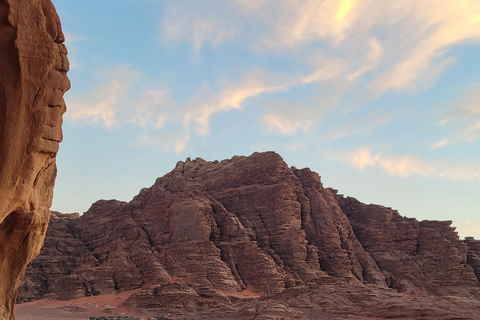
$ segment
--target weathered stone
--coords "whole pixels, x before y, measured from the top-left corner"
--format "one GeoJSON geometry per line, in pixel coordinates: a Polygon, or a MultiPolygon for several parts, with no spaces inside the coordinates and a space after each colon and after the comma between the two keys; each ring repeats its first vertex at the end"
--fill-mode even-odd
{"type": "Polygon", "coordinates": [[[224,295],[207,287],[194,288],[184,284],[172,283],[166,285],[158,286],[153,288],[143,289],[138,292],[133,294],[126,300],[125,305],[130,307],[139,308],[152,308],[159,309],[168,313],[189,313],[198,314],[206,311],[210,313],[221,310],[227,311],[232,302],[224,295]]]}
{"type": "Polygon", "coordinates": [[[24,274],[26,266],[39,252],[42,245],[49,219],[54,181],[56,176],[55,158],[62,135],[61,127],[62,115],[66,110],[62,95],[69,87],[69,82],[66,76],[68,69],[67,52],[63,43],[64,39],[57,14],[50,0],[34,0],[26,1],[0,0],[0,196],[0,319],[14,319],[13,310],[18,285],[24,274]]]}
{"type": "Polygon", "coordinates": [[[338,197],[338,203],[351,222],[356,236],[362,244],[364,249],[373,257],[379,267],[386,276],[389,287],[393,288],[399,291],[414,294],[429,294],[442,295],[459,294],[463,296],[478,295],[479,291],[479,284],[472,268],[467,262],[468,246],[459,239],[455,229],[451,227],[451,221],[425,221],[419,222],[415,219],[400,216],[397,211],[379,205],[366,205],[351,197],[338,197]]]}
{"type": "Polygon", "coordinates": [[[455,304],[478,307],[478,281],[480,245],[474,240],[460,241],[450,221],[419,221],[400,216],[396,211],[380,206],[363,204],[353,198],[345,198],[332,189],[324,188],[318,175],[308,169],[289,168],[278,154],[267,152],[222,161],[208,162],[198,158],[178,163],[173,171],[156,181],[152,187],[144,189],[129,203],[112,200],[96,202],[82,217],[54,214],[42,255],[31,265],[21,293],[24,299],[38,298],[44,295],[63,299],[143,288],[128,300],[128,306],[139,308],[159,308],[175,312],[208,313],[206,305],[237,318],[248,318],[254,315],[275,319],[282,313],[301,319],[305,316],[291,308],[314,308],[341,313],[345,311],[372,316],[375,310],[386,316],[397,316],[407,307],[411,317],[422,315],[422,305],[435,317],[443,314],[457,316],[462,313],[437,308],[434,297],[445,297],[448,308],[455,304]],[[252,290],[264,295],[259,301],[242,306],[241,298],[231,298],[252,290]],[[418,301],[412,299],[412,295],[427,297],[418,301]],[[270,305],[261,299],[273,299],[270,305]],[[227,300],[241,305],[233,307],[227,300]],[[53,266],[47,267],[49,256],[53,266]],[[362,309],[354,309],[358,302],[362,309]]]}
{"type": "MultiPolygon", "coordinates": [[[[301,183],[278,154],[270,153],[255,153],[249,157],[237,157],[220,163],[212,162],[207,162],[201,159],[191,160],[177,164],[177,168],[156,183],[164,185],[166,189],[179,191],[191,189],[199,189],[208,194],[223,205],[226,210],[234,214],[263,252],[268,255],[270,260],[276,265],[274,269],[281,271],[285,276],[284,284],[271,282],[269,290],[274,291],[300,283],[304,281],[325,275],[318,267],[318,258],[315,250],[307,250],[308,244],[305,231],[302,227],[302,213],[299,198],[304,198],[301,183]],[[312,266],[307,262],[316,261],[317,263],[312,266]],[[172,186],[171,180],[175,182],[172,186]]],[[[249,272],[256,272],[255,268],[243,268],[244,276],[249,277],[249,272]]]]}
{"type": "Polygon", "coordinates": [[[471,266],[475,273],[476,277],[480,280],[480,240],[476,240],[472,237],[471,237],[464,238],[468,248],[467,257],[467,263],[471,266]]]}
{"type": "Polygon", "coordinates": [[[365,252],[361,244],[355,236],[349,220],[342,210],[338,205],[335,197],[337,192],[332,189],[325,189],[320,180],[320,176],[316,173],[308,169],[297,170],[293,170],[302,183],[306,197],[303,200],[302,207],[305,212],[303,222],[305,228],[310,242],[318,248],[318,252],[320,264],[330,275],[340,277],[349,277],[363,282],[372,283],[383,286],[386,285],[385,277],[369,254],[365,252]]]}

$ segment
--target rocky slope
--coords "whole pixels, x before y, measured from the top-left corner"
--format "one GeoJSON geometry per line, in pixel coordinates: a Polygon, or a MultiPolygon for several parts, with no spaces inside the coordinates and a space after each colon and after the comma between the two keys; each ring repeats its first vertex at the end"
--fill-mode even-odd
{"type": "Polygon", "coordinates": [[[65,111],[63,95],[70,85],[66,75],[68,69],[67,52],[63,44],[64,38],[57,14],[50,0],[31,0],[27,1],[7,0],[0,0],[0,320],[14,319],[13,310],[18,286],[27,266],[40,252],[49,220],[56,170],[55,159],[62,136],[62,115],[65,111]]]}
{"type": "MultiPolygon", "coordinates": [[[[208,162],[198,158],[178,163],[174,170],[156,181],[151,188],[144,189],[129,203],[112,200],[96,202],[83,216],[53,213],[43,252],[31,265],[21,286],[19,301],[44,298],[71,299],[83,296],[106,294],[141,288],[126,301],[128,305],[140,308],[161,308],[194,312],[220,310],[224,313],[232,309],[240,315],[251,307],[233,308],[235,294],[252,287],[265,297],[274,298],[276,302],[301,318],[306,314],[289,308],[325,308],[325,292],[330,292],[331,310],[354,307],[356,301],[368,301],[370,311],[387,296],[396,305],[401,305],[412,296],[424,297],[409,306],[419,305],[435,307],[435,300],[428,300],[430,296],[448,297],[455,296],[468,302],[471,311],[478,307],[480,262],[480,243],[472,239],[460,240],[450,222],[420,221],[403,217],[390,208],[363,204],[353,198],[340,196],[335,190],[323,187],[319,175],[307,169],[289,168],[278,154],[267,152],[221,161],[208,162]]],[[[264,308],[260,298],[258,308],[264,308]]]]}

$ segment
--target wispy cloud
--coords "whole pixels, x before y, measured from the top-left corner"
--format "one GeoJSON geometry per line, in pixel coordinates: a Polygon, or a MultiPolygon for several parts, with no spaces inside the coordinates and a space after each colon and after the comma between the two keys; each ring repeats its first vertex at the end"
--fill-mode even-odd
{"type": "Polygon", "coordinates": [[[211,119],[217,113],[236,109],[241,110],[246,100],[267,93],[282,91],[297,83],[287,77],[271,74],[259,69],[255,69],[235,82],[224,81],[218,91],[211,92],[207,87],[203,87],[186,102],[174,102],[169,98],[167,89],[161,85],[137,86],[143,77],[141,73],[124,66],[119,66],[111,70],[104,72],[98,84],[90,91],[68,97],[69,111],[66,116],[67,121],[102,125],[108,128],[132,123],[155,131],[150,134],[144,134],[141,138],[143,145],[153,145],[160,141],[165,150],[174,150],[178,153],[184,150],[191,137],[193,130],[203,137],[208,135],[211,119]],[[170,131],[174,126],[176,134],[157,132],[168,124],[170,131]]]}
{"type": "Polygon", "coordinates": [[[146,81],[144,75],[126,66],[118,66],[110,70],[103,70],[98,78],[96,85],[88,92],[72,95],[67,97],[68,112],[66,114],[66,121],[102,126],[108,129],[117,128],[131,123],[142,129],[138,139],[140,145],[151,147],[159,147],[165,151],[182,152],[191,138],[190,117],[191,110],[187,110],[185,105],[181,105],[169,97],[168,89],[164,85],[146,81]]]}
{"type": "Polygon", "coordinates": [[[104,75],[100,85],[94,87],[89,91],[85,93],[67,96],[68,112],[65,117],[69,121],[93,123],[100,123],[109,128],[113,127],[120,121],[119,116],[120,112],[128,110],[129,104],[129,98],[128,94],[134,82],[138,80],[141,76],[139,72],[134,71],[127,67],[121,67],[116,68],[107,75],[104,75]]]}
{"type": "Polygon", "coordinates": [[[86,41],[91,40],[91,38],[81,35],[76,35],[65,31],[64,34],[65,39],[66,43],[70,45],[70,44],[78,42],[82,42],[86,41]]]}
{"type": "Polygon", "coordinates": [[[394,114],[390,114],[383,112],[376,111],[368,114],[359,118],[357,117],[351,120],[347,120],[342,124],[334,129],[326,133],[325,137],[329,140],[335,140],[347,137],[353,135],[368,135],[373,133],[375,129],[389,122],[394,118],[394,114]]]}
{"type": "Polygon", "coordinates": [[[437,149],[442,147],[446,145],[447,143],[448,145],[449,139],[450,138],[447,138],[443,139],[439,141],[433,145],[432,146],[431,148],[433,149],[437,149]]]}
{"type": "MultiPolygon", "coordinates": [[[[214,80],[206,80],[176,102],[172,101],[165,86],[153,84],[140,73],[126,67],[118,67],[108,73],[96,87],[84,93],[68,96],[69,113],[66,120],[100,124],[108,128],[130,123],[153,130],[153,134],[146,134],[143,139],[146,145],[159,140],[154,138],[161,131],[174,126],[178,132],[169,147],[178,153],[185,149],[194,134],[205,137],[209,134],[212,120],[219,113],[242,109],[255,99],[258,116],[268,132],[284,135],[292,135],[315,128],[325,110],[334,108],[339,100],[354,90],[362,94],[362,102],[390,91],[412,91],[432,85],[443,70],[456,60],[449,54],[454,46],[480,41],[480,2],[471,0],[459,1],[443,1],[440,6],[436,0],[408,0],[402,1],[364,0],[308,0],[302,1],[280,0],[239,0],[231,1],[209,0],[207,5],[203,2],[178,1],[169,2],[161,23],[162,41],[185,41],[190,43],[196,55],[201,56],[204,45],[220,47],[228,43],[242,46],[242,50],[249,50],[253,57],[279,57],[291,67],[261,65],[265,59],[253,60],[240,74],[221,69],[214,80]],[[310,106],[300,113],[292,106],[287,110],[262,104],[259,98],[278,95],[296,88],[311,86],[325,93],[321,102],[310,106]]],[[[390,121],[393,116],[378,113],[367,119],[347,123],[327,133],[326,139],[333,140],[356,134],[370,134],[376,128],[390,121]]],[[[472,109],[463,108],[469,119],[463,120],[461,113],[444,122],[468,121],[468,125],[455,137],[448,137],[436,143],[431,148],[439,148],[459,140],[477,140],[480,130],[480,121],[472,109]]],[[[387,158],[381,157],[375,164],[387,170],[389,166],[387,158]]]]}
{"type": "Polygon", "coordinates": [[[92,40],[92,39],[86,36],[73,34],[67,31],[64,31],[65,40],[65,44],[69,49],[68,59],[70,66],[69,70],[78,70],[86,68],[80,61],[77,55],[79,45],[77,43],[81,43],[92,40]]]}
{"type": "Polygon", "coordinates": [[[197,6],[187,9],[176,2],[171,4],[171,14],[164,23],[168,31],[171,24],[175,25],[172,38],[191,41],[197,49],[201,47],[200,42],[219,43],[234,36],[237,41],[247,41],[246,45],[258,50],[281,52],[286,51],[292,54],[292,58],[302,62],[314,48],[328,48],[329,56],[342,60],[343,77],[353,80],[369,72],[373,75],[369,88],[378,95],[388,91],[411,91],[431,85],[443,71],[455,61],[454,57],[448,56],[450,49],[456,45],[480,41],[480,2],[473,0],[458,1],[450,0],[444,1],[440,4],[435,0],[418,1],[414,0],[396,1],[370,0],[311,0],[301,1],[280,0],[248,1],[209,1],[208,11],[197,6]],[[200,24],[200,28],[194,27],[198,19],[208,19],[200,24]]]}
{"type": "Polygon", "coordinates": [[[313,125],[315,122],[307,118],[302,119],[302,118],[295,115],[293,110],[292,115],[267,114],[263,116],[263,122],[266,126],[269,132],[277,131],[285,135],[289,135],[293,134],[299,130],[308,131],[313,125]]]}
{"type": "Polygon", "coordinates": [[[147,147],[154,148],[160,147],[164,152],[174,152],[177,154],[179,154],[187,148],[187,143],[191,138],[191,134],[188,128],[179,129],[178,127],[171,130],[161,130],[143,134],[140,138],[140,144],[147,147]]]}
{"type": "Polygon", "coordinates": [[[204,2],[188,2],[179,0],[174,2],[176,4],[169,7],[167,17],[162,23],[161,29],[163,37],[176,40],[185,40],[191,42],[196,53],[199,54],[204,44],[207,43],[215,45],[232,38],[236,35],[237,27],[227,7],[220,3],[215,6],[216,10],[205,10],[206,7],[204,2]]]}
{"type": "Polygon", "coordinates": [[[160,84],[150,84],[146,87],[136,87],[144,77],[141,73],[126,66],[118,66],[110,70],[103,70],[98,77],[97,83],[88,91],[67,96],[68,111],[65,116],[66,121],[100,125],[109,129],[131,123],[135,124],[141,127],[159,129],[166,124],[167,117],[171,118],[174,102],[169,98],[167,89],[160,84]]]}
{"type": "Polygon", "coordinates": [[[380,152],[374,153],[369,147],[363,147],[352,151],[344,152],[324,152],[323,156],[330,159],[338,161],[360,170],[368,168],[377,168],[390,175],[401,177],[409,177],[414,176],[427,177],[431,177],[456,181],[475,181],[480,183],[480,169],[478,165],[474,165],[457,161],[443,161],[427,160],[408,155],[394,155],[380,152]]]}
{"type": "Polygon", "coordinates": [[[217,113],[228,111],[234,109],[240,110],[245,101],[266,93],[273,93],[286,90],[295,83],[286,77],[271,74],[259,69],[256,69],[242,77],[235,82],[224,82],[221,89],[217,92],[211,93],[203,90],[192,98],[187,104],[187,111],[184,117],[187,122],[195,122],[199,127],[198,132],[203,136],[208,135],[211,118],[217,113]]]}
{"type": "Polygon", "coordinates": [[[451,114],[440,121],[439,125],[444,127],[451,126],[457,128],[456,132],[451,136],[444,138],[432,146],[433,150],[439,148],[446,146],[463,142],[476,142],[480,137],[480,84],[471,84],[461,98],[456,101],[450,106],[451,114]]]}

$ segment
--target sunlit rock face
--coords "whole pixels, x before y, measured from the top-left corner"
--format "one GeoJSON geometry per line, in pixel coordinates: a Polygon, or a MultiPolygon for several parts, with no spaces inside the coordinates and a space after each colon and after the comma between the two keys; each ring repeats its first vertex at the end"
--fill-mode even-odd
{"type": "Polygon", "coordinates": [[[42,246],[50,216],[50,209],[56,172],[55,158],[62,138],[61,124],[65,106],[63,95],[70,85],[66,75],[68,68],[67,51],[63,44],[64,38],[56,11],[50,0],[0,0],[0,319],[14,319],[13,310],[17,287],[24,274],[26,266],[37,256],[42,246]]]}

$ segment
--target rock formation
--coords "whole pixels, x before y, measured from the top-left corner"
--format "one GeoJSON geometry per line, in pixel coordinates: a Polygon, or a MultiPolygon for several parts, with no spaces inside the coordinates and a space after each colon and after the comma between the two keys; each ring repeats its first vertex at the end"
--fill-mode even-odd
{"type": "Polygon", "coordinates": [[[478,294],[479,286],[478,279],[474,272],[475,264],[467,259],[468,248],[467,243],[458,239],[455,229],[451,227],[451,221],[418,221],[414,219],[400,216],[397,211],[377,205],[366,205],[350,197],[346,198],[338,197],[338,202],[352,224],[354,232],[366,251],[369,253],[386,276],[388,286],[402,292],[418,295],[432,294],[437,295],[457,295],[466,296],[478,294]]]}
{"type": "Polygon", "coordinates": [[[69,82],[66,76],[68,69],[67,52],[63,43],[64,39],[57,14],[50,0],[32,0],[26,1],[0,0],[0,196],[0,319],[14,319],[13,310],[17,288],[28,264],[40,252],[49,220],[53,187],[56,174],[55,158],[62,135],[61,129],[62,115],[66,110],[62,95],[69,87],[69,82]]]}
{"type": "MultiPolygon", "coordinates": [[[[198,158],[178,163],[173,171],[158,179],[152,187],[144,189],[129,203],[113,200],[96,202],[84,215],[53,213],[42,254],[31,264],[20,290],[20,301],[49,297],[66,300],[86,296],[112,293],[141,288],[126,301],[129,306],[141,308],[163,308],[169,311],[201,313],[216,310],[230,312],[235,309],[239,319],[259,310],[291,313],[295,319],[297,312],[287,308],[318,308],[331,310],[353,310],[356,301],[365,308],[365,315],[374,314],[374,309],[392,315],[398,313],[403,303],[410,303],[412,316],[423,307],[436,309],[435,304],[441,298],[449,306],[459,303],[471,303],[469,307],[479,309],[480,242],[470,239],[461,241],[449,221],[420,221],[403,217],[392,209],[376,205],[366,205],[353,198],[340,196],[336,190],[323,187],[319,175],[308,169],[289,168],[277,153],[267,152],[220,161],[208,162],[198,158]],[[235,303],[234,295],[250,287],[278,302],[266,305],[262,301],[238,310],[231,306],[235,303]],[[452,295],[466,301],[450,302],[452,295]],[[396,306],[392,311],[382,299],[396,306]]],[[[432,315],[447,314],[457,317],[461,314],[441,309],[432,315]]]]}

